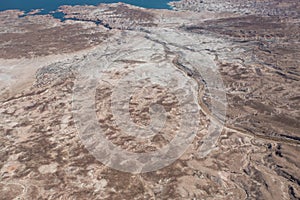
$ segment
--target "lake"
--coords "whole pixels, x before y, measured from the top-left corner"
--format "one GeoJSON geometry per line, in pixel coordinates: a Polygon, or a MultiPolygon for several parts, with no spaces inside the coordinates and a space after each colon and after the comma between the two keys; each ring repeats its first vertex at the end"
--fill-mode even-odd
{"type": "Polygon", "coordinates": [[[51,11],[56,11],[59,6],[66,5],[97,5],[101,3],[113,3],[122,2],[137,6],[138,6],[146,8],[165,9],[171,9],[171,8],[168,4],[169,0],[0,0],[0,11],[11,9],[17,9],[22,10],[28,12],[31,10],[36,9],[42,9],[44,10],[40,14],[45,14],[50,12],[51,11]]]}

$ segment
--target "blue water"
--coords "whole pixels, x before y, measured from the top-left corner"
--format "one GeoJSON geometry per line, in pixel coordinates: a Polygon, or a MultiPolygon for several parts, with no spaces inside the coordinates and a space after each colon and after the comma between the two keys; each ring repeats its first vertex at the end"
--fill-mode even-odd
{"type": "Polygon", "coordinates": [[[145,8],[166,9],[170,9],[170,7],[167,3],[171,1],[169,0],[0,0],[0,11],[11,9],[17,9],[28,12],[31,10],[36,9],[42,9],[44,10],[40,13],[43,14],[48,13],[51,11],[56,11],[59,6],[66,5],[97,5],[101,3],[113,3],[122,2],[137,6],[143,7],[145,8]]]}

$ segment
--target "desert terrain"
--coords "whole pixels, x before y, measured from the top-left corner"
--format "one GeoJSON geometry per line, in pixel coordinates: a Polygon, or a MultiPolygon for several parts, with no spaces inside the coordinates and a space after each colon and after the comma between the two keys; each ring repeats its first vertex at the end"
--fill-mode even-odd
{"type": "Polygon", "coordinates": [[[51,15],[25,14],[21,10],[0,11],[0,199],[192,199],[300,199],[300,30],[300,2],[293,0],[228,1],[212,0],[182,0],[170,3],[175,10],[164,10],[146,9],[121,3],[95,6],[63,6],[58,9],[66,15],[62,22],[51,15]]]}

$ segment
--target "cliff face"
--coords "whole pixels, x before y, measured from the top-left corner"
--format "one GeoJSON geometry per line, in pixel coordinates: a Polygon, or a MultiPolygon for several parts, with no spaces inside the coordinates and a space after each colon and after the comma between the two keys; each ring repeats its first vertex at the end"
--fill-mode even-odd
{"type": "Polygon", "coordinates": [[[171,3],[178,11],[144,9],[120,3],[116,4],[93,6],[64,6],[60,8],[67,20],[62,22],[50,16],[36,15],[21,17],[22,11],[6,11],[0,13],[0,102],[0,199],[22,198],[27,199],[300,199],[300,162],[298,156],[300,149],[299,64],[300,48],[299,3],[295,1],[260,1],[254,2],[226,1],[183,1],[171,3]]]}

